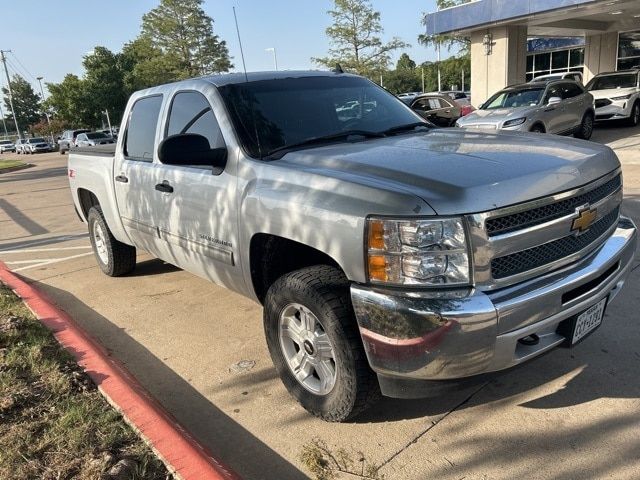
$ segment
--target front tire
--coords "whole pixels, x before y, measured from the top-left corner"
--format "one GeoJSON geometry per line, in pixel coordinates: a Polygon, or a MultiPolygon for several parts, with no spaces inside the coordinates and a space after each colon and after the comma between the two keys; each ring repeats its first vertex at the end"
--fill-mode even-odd
{"type": "Polygon", "coordinates": [[[633,107],[632,110],[631,114],[629,118],[629,125],[634,127],[640,124],[640,101],[636,101],[636,102],[633,107]]]}
{"type": "Polygon", "coordinates": [[[530,131],[532,133],[536,133],[540,134],[545,133],[545,130],[543,126],[539,124],[537,124],[533,126],[530,131]]]}
{"type": "Polygon", "coordinates": [[[100,207],[96,205],[90,208],[88,216],[89,235],[92,247],[98,264],[101,269],[106,275],[114,277],[124,275],[131,272],[135,268],[136,262],[136,251],[135,247],[125,244],[115,239],[109,229],[100,207]]]}
{"type": "Polygon", "coordinates": [[[581,139],[588,140],[592,137],[594,122],[594,118],[593,114],[589,113],[585,113],[583,117],[582,121],[578,129],[574,134],[574,137],[581,139]]]}
{"type": "Polygon", "coordinates": [[[264,327],[270,355],[277,371],[287,390],[308,411],[321,419],[332,422],[340,422],[353,418],[377,401],[380,395],[377,379],[368,364],[350,301],[349,283],[343,273],[333,267],[320,265],[306,268],[289,273],[279,278],[270,288],[266,295],[264,311],[264,327]]]}

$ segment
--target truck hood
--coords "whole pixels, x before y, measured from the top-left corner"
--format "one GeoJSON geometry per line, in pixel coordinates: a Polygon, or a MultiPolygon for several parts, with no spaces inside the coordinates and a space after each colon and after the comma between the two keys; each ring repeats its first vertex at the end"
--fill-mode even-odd
{"type": "Polygon", "coordinates": [[[548,135],[513,132],[480,133],[457,129],[435,129],[428,132],[411,134],[351,143],[345,143],[291,152],[278,161],[279,165],[349,182],[394,189],[404,193],[411,193],[425,201],[440,216],[481,212],[519,203],[575,188],[592,181],[621,166],[611,148],[590,142],[548,135]]]}

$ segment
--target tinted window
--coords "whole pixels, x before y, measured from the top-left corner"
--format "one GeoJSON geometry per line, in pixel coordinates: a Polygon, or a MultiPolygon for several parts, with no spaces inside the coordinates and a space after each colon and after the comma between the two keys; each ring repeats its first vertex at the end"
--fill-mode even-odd
{"type": "Polygon", "coordinates": [[[600,90],[622,88],[635,87],[637,84],[637,74],[633,73],[624,73],[626,74],[611,75],[607,75],[595,78],[590,81],[588,86],[588,90],[600,90]]]}
{"type": "Polygon", "coordinates": [[[562,98],[565,99],[572,98],[577,96],[583,93],[582,89],[577,85],[573,84],[562,84],[561,86],[562,98]]]}
{"type": "Polygon", "coordinates": [[[224,86],[219,89],[244,147],[252,157],[266,156],[273,150],[315,138],[332,135],[338,135],[346,131],[361,130],[372,132],[382,132],[390,128],[417,122],[419,118],[396,97],[366,79],[354,76],[323,76],[297,77],[246,82],[224,86]]]}
{"type": "Polygon", "coordinates": [[[562,93],[562,89],[560,85],[554,85],[549,88],[545,97],[545,103],[547,103],[548,102],[550,98],[554,97],[563,98],[562,93]]]}
{"type": "Polygon", "coordinates": [[[130,114],[128,128],[126,133],[125,154],[129,158],[151,162],[153,158],[156,128],[162,101],[162,96],[153,96],[144,98],[137,100],[133,106],[130,114]]]}
{"type": "Polygon", "coordinates": [[[177,134],[190,133],[198,134],[207,138],[211,148],[220,148],[225,146],[223,140],[221,131],[208,101],[203,95],[197,92],[183,92],[176,94],[172,102],[166,134],[168,136],[177,134]]]}
{"type": "Polygon", "coordinates": [[[482,107],[483,109],[516,108],[526,106],[534,106],[539,103],[544,91],[544,87],[532,87],[516,90],[504,90],[496,94],[487,101],[482,107]]]}

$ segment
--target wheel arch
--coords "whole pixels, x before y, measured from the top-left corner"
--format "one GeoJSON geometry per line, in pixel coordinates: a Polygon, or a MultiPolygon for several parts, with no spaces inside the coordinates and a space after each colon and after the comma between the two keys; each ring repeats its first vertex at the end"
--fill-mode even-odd
{"type": "Polygon", "coordinates": [[[302,268],[318,265],[326,265],[331,266],[345,273],[337,261],[328,254],[310,246],[278,235],[265,233],[255,233],[251,239],[249,249],[249,259],[251,280],[254,292],[258,300],[263,304],[268,289],[275,281],[283,275],[302,268]]]}

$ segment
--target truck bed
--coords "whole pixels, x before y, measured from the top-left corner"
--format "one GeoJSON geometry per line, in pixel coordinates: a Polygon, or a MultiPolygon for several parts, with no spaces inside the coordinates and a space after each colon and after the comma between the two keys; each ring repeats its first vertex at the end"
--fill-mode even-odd
{"type": "Polygon", "coordinates": [[[80,147],[74,148],[68,152],[70,154],[79,154],[93,156],[105,156],[114,157],[117,143],[112,143],[114,144],[99,145],[92,147],[80,147]]]}

